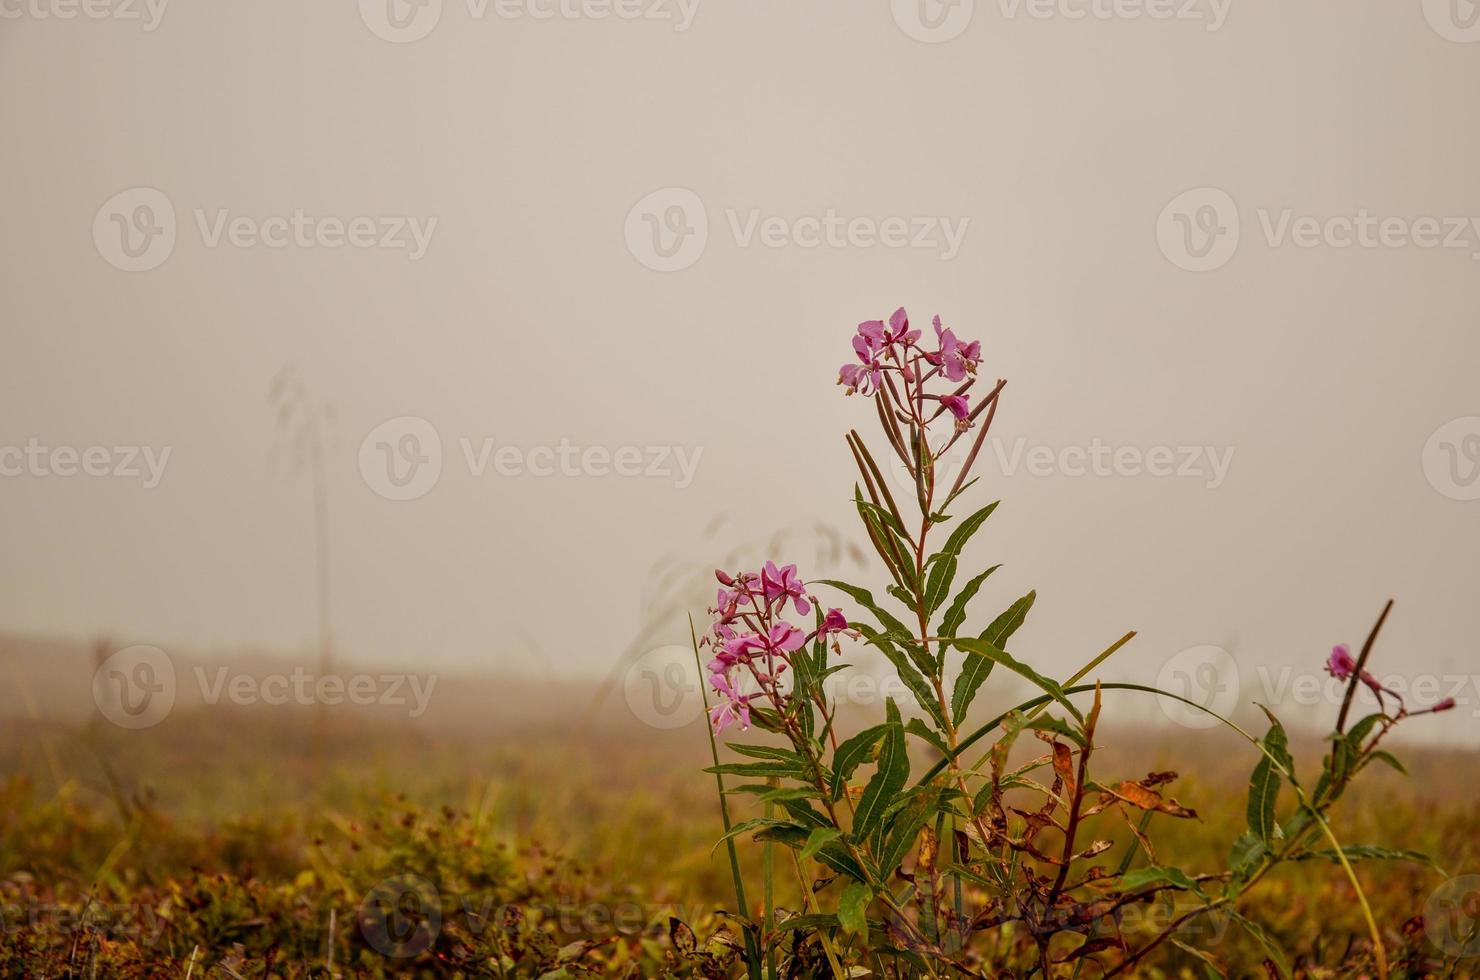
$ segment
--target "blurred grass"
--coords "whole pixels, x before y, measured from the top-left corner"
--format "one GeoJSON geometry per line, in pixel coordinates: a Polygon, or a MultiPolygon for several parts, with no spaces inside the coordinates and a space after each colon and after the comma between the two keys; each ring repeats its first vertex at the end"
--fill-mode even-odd
{"type": "MultiPolygon", "coordinates": [[[[631,909],[642,920],[580,962],[604,972],[652,975],[675,966],[666,932],[670,912],[692,923],[702,940],[723,923],[714,912],[734,906],[723,850],[712,851],[721,826],[701,728],[658,732],[635,724],[494,726],[488,737],[432,736],[410,725],[357,725],[338,717],[317,745],[309,714],[220,709],[174,716],[158,728],[134,733],[108,726],[9,726],[0,757],[0,885],[7,910],[8,976],[42,975],[26,965],[49,956],[50,975],[80,975],[87,962],[102,975],[185,976],[191,955],[246,976],[322,974],[329,949],[328,914],[336,914],[336,973],[354,963],[352,975],[459,975],[455,964],[426,955],[404,961],[379,955],[353,925],[362,900],[387,877],[411,873],[434,882],[442,894],[530,905],[571,903],[595,910],[631,909]],[[136,944],[118,928],[90,931],[43,920],[37,928],[16,928],[17,914],[31,906],[82,908],[89,902],[169,919],[158,940],[136,944]]],[[[1187,739],[1110,729],[1102,735],[1101,772],[1107,779],[1167,768],[1183,773],[1172,793],[1201,814],[1199,821],[1157,821],[1155,837],[1161,858],[1198,871],[1219,871],[1243,826],[1245,786],[1254,760],[1249,747],[1211,732],[1187,739]]],[[[1480,806],[1462,774],[1475,770],[1472,754],[1400,750],[1413,776],[1377,771],[1343,802],[1334,825],[1343,841],[1425,851],[1453,874],[1477,871],[1480,806]]],[[[1335,866],[1305,864],[1280,870],[1260,888],[1250,910],[1314,977],[1342,962],[1363,932],[1348,884],[1335,866]]],[[[1444,878],[1421,865],[1363,862],[1359,871],[1394,950],[1409,942],[1403,931],[1444,878]]],[[[1237,977],[1259,973],[1259,955],[1244,936],[1213,924],[1187,941],[1211,946],[1237,977]]],[[[500,962],[488,936],[465,936],[448,922],[436,948],[462,948],[478,962],[500,962]]],[[[462,975],[533,975],[536,963],[578,972],[581,966],[534,955],[522,938],[508,971],[462,975]]],[[[553,928],[553,949],[615,932],[603,927],[553,928]]],[[[1192,960],[1171,946],[1145,975],[1188,967],[1192,960]]],[[[776,883],[777,905],[798,909],[798,884],[785,876],[776,883]]],[[[758,859],[746,867],[752,897],[761,896],[758,859]]],[[[1321,746],[1312,741],[1297,756],[1310,766],[1321,746]]],[[[1111,826],[1101,833],[1117,841],[1116,857],[1128,836],[1111,826]]]]}

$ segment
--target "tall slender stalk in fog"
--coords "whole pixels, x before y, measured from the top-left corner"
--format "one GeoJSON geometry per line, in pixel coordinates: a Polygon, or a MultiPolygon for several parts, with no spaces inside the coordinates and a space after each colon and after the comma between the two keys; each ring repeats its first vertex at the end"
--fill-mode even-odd
{"type": "MultiPolygon", "coordinates": [[[[332,662],[332,629],[330,607],[330,579],[329,512],[325,464],[329,425],[333,420],[333,411],[316,400],[300,377],[294,364],[290,361],[275,375],[270,388],[269,401],[276,411],[277,442],[273,453],[285,452],[290,474],[296,476],[308,472],[312,489],[313,510],[318,660],[318,677],[327,676],[332,662]]],[[[318,711],[318,735],[322,737],[324,724],[323,708],[320,704],[318,711]]]]}

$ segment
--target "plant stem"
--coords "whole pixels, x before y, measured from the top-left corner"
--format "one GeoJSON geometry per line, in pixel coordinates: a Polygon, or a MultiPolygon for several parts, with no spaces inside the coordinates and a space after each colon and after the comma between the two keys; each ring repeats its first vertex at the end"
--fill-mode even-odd
{"type": "MultiPolygon", "coordinates": [[[[722,773],[715,775],[728,855],[736,898],[741,914],[746,916],[750,914],[733,837],[729,835],[732,827],[722,773]]],[[[760,952],[755,930],[747,925],[743,930],[747,955],[748,976],[755,980],[761,978],[760,952]]],[[[705,711],[704,725],[711,750],[711,755],[715,768],[719,766],[716,740],[713,729],[708,720],[707,694],[701,685],[701,698],[705,711]]],[[[698,650],[698,641],[691,615],[689,619],[692,647],[699,676],[703,677],[703,666],[698,650]]]]}

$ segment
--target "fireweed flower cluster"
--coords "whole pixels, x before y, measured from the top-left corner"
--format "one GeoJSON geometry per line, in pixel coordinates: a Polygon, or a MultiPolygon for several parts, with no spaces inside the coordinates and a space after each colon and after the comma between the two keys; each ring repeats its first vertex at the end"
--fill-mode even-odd
{"type": "Polygon", "coordinates": [[[782,618],[789,606],[800,616],[811,615],[815,598],[808,596],[794,564],[781,567],[768,560],[759,573],[744,571],[732,574],[715,570],[720,586],[710,613],[716,617],[711,632],[700,644],[713,647],[716,653],[708,665],[711,686],[722,700],[709,713],[716,734],[738,721],[743,732],[751,726],[751,700],[761,698],[782,712],[786,695],[781,684],[782,675],[790,668],[790,656],[813,640],[851,631],[841,609],[829,609],[810,633],[782,618]]]}
{"type": "Polygon", "coordinates": [[[887,321],[873,320],[860,323],[852,343],[858,363],[847,363],[840,368],[838,384],[845,386],[847,394],[882,395],[883,412],[896,412],[896,435],[899,423],[924,426],[945,411],[951,414],[960,432],[972,427],[978,412],[971,411],[969,389],[973,386],[981,354],[980,342],[961,342],[950,328],[944,328],[940,316],[933,317],[935,340],[933,348],[921,344],[922,331],[912,329],[905,309],[901,307],[887,321]],[[949,392],[930,392],[926,387],[937,378],[959,387],[949,392]]]}
{"type": "Polygon", "coordinates": [[[1387,696],[1393,699],[1397,710],[1388,714],[1389,725],[1407,717],[1446,711],[1456,707],[1453,697],[1444,699],[1429,708],[1410,712],[1400,694],[1384,686],[1369,672],[1361,668],[1352,656],[1348,645],[1340,644],[1334,647],[1326,663],[1327,673],[1339,680],[1349,680],[1355,675],[1375,696],[1384,712],[1388,712],[1387,696]]]}

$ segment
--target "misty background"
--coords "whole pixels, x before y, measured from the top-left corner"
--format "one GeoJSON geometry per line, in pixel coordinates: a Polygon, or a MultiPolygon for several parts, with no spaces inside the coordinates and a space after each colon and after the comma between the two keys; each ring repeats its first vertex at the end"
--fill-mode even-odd
{"type": "MultiPolygon", "coordinates": [[[[174,2],[151,31],[128,19],[0,19],[0,127],[6,135],[0,247],[0,446],[169,448],[161,479],[9,474],[0,481],[0,631],[88,644],[100,636],[224,662],[246,650],[308,658],[317,646],[314,477],[294,468],[270,385],[290,363],[320,422],[335,655],[401,669],[596,681],[648,624],[654,565],[670,556],[695,565],[696,614],[709,590],[708,557],[786,526],[853,528],[847,427],[872,437],[873,407],[833,386],[855,325],[904,305],[926,331],[932,313],[983,345],[983,373],[1008,380],[975,499],[1004,501],[969,557],[1004,564],[975,608],[988,618],[1031,587],[1040,597],[1013,650],[1048,673],[1068,674],[1129,629],[1140,631],[1106,675],[1151,681],[1179,651],[1210,643],[1230,650],[1242,671],[1317,671],[1333,642],[1359,643],[1389,596],[1397,601],[1377,651],[1379,669],[1462,678],[1475,671],[1480,503],[1436,485],[1434,435],[1450,420],[1480,415],[1477,237],[1468,248],[1276,246],[1265,229],[1282,215],[1480,216],[1474,98],[1480,91],[1480,46],[1442,36],[1417,2],[1308,6],[1234,0],[1223,21],[1034,17],[982,2],[959,37],[926,44],[902,28],[890,3],[699,2],[686,31],[660,20],[477,17],[459,0],[421,40],[387,41],[353,4],[174,2]],[[319,218],[413,219],[431,232],[419,259],[407,248],[207,244],[221,213],[258,222],[300,211],[319,218]],[[1222,478],[1047,474],[1003,464],[1028,447],[1207,447],[1230,461],[1222,478]],[[750,219],[824,217],[965,222],[959,249],[742,241],[750,219]],[[655,476],[472,473],[462,440],[473,448],[600,447],[663,447],[674,471],[655,476]],[[157,268],[123,272],[94,240],[100,208],[129,188],[155,188],[175,208],[177,242],[157,268]],[[1219,268],[1189,272],[1159,245],[1160,215],[1187,189],[1226,191],[1242,221],[1237,250],[1219,268]],[[422,420],[441,439],[441,477],[416,500],[388,500],[362,466],[362,443],[389,419],[422,420]],[[687,268],[655,272],[626,233],[635,204],[669,187],[697,195],[708,222],[707,246],[687,268]]],[[[881,581],[882,571],[822,567],[756,546],[753,559],[798,560],[803,577],[881,581]]],[[[1441,727],[1464,742],[1480,733],[1475,692],[1441,727]]],[[[688,626],[676,616],[661,643],[684,642],[688,626]]]]}

